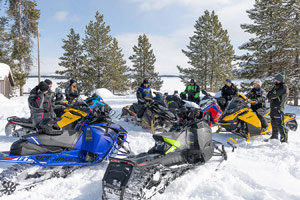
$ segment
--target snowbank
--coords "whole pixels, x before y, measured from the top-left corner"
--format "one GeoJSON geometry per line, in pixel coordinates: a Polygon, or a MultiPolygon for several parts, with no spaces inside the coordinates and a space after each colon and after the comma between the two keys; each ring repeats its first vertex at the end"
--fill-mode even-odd
{"type": "Polygon", "coordinates": [[[11,101],[2,94],[0,94],[0,102],[1,104],[5,103],[9,103],[11,101]]]}
{"type": "Polygon", "coordinates": [[[6,64],[2,63],[0,63],[0,80],[4,80],[5,77],[9,75],[10,71],[10,67],[6,64]]]}
{"type": "Polygon", "coordinates": [[[100,89],[96,89],[95,92],[95,93],[103,98],[115,97],[114,96],[114,94],[112,92],[105,88],[98,88],[100,89]]]}

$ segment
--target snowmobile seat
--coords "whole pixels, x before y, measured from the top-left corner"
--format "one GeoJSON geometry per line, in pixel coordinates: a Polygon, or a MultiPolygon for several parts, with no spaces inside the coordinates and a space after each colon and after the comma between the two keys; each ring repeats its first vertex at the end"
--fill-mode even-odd
{"type": "Polygon", "coordinates": [[[39,145],[54,146],[68,148],[73,148],[82,134],[82,131],[74,130],[63,130],[62,134],[58,135],[37,134],[31,134],[26,136],[25,139],[30,142],[34,144],[37,144],[36,140],[37,142],[38,140],[39,145]]]}
{"type": "Polygon", "coordinates": [[[33,134],[27,135],[21,139],[13,143],[10,150],[10,153],[16,155],[32,155],[37,154],[56,153],[60,152],[67,148],[73,148],[82,134],[82,131],[70,130],[64,130],[62,134],[60,135],[33,134]]]}
{"type": "Polygon", "coordinates": [[[33,123],[31,118],[22,118],[15,116],[11,116],[13,117],[8,117],[7,120],[12,123],[27,127],[31,128],[35,128],[35,127],[33,123]]]}

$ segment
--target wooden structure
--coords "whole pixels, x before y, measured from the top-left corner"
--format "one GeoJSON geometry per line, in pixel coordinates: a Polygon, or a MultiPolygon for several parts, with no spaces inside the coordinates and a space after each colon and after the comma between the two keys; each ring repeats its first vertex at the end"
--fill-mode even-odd
{"type": "Polygon", "coordinates": [[[12,91],[14,84],[13,76],[9,66],[3,63],[0,63],[0,93],[4,95],[5,97],[10,98],[11,96],[12,91]]]}

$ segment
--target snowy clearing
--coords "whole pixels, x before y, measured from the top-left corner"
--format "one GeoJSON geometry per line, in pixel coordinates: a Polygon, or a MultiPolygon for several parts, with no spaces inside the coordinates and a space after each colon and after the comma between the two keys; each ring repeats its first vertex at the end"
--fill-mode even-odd
{"type": "MultiPolygon", "coordinates": [[[[226,144],[226,148],[228,155],[228,160],[224,162],[219,167],[220,158],[214,158],[204,165],[190,171],[183,176],[177,179],[166,189],[164,194],[158,194],[152,199],[163,200],[171,197],[176,200],[189,200],[212,199],[232,200],[245,199],[249,200],[266,199],[300,199],[300,131],[289,133],[289,144],[281,144],[276,141],[269,143],[262,142],[267,136],[253,137],[249,143],[240,138],[229,133],[213,134],[213,138],[224,143],[229,137],[233,137],[239,142],[238,147],[235,152],[231,152],[231,148],[226,144]]],[[[0,197],[1,200],[13,200],[56,199],[97,200],[101,199],[102,191],[102,179],[108,162],[104,162],[97,165],[83,168],[76,171],[70,176],[66,178],[55,178],[45,182],[29,191],[25,191],[17,192],[10,196],[4,196],[0,197]]],[[[4,130],[7,117],[15,115],[22,117],[29,117],[30,115],[27,103],[27,96],[21,97],[16,97],[9,100],[0,95],[0,151],[9,150],[10,146],[18,138],[6,137],[4,130]]],[[[128,138],[133,152],[137,154],[146,151],[155,144],[150,130],[145,130],[138,126],[115,119],[113,120],[123,126],[129,133],[128,138]]],[[[119,113],[124,105],[130,104],[136,101],[134,95],[119,97],[110,96],[104,99],[111,107],[119,113]]],[[[292,107],[287,106],[286,111],[296,113],[299,124],[300,108],[292,107]]],[[[0,171],[9,166],[9,164],[0,163],[0,171]]],[[[213,128],[214,132],[217,128],[213,128]]]]}

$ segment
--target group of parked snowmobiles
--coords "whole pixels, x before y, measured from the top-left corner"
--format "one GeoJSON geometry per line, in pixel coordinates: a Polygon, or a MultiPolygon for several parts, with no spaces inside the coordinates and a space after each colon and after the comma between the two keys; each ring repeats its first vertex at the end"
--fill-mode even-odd
{"type": "MultiPolygon", "coordinates": [[[[9,152],[0,152],[0,162],[18,163],[0,173],[0,193],[9,194],[19,190],[29,189],[46,180],[57,177],[66,177],[73,171],[84,166],[96,164],[104,160],[110,160],[102,181],[102,199],[149,199],[158,193],[162,193],[171,182],[188,171],[206,163],[214,156],[221,157],[220,161],[227,160],[227,155],[223,144],[212,139],[212,126],[218,125],[227,131],[248,139],[252,136],[268,133],[272,130],[271,123],[265,132],[261,132],[261,126],[260,121],[254,112],[248,107],[249,99],[245,96],[240,94],[232,98],[225,109],[221,109],[225,105],[223,97],[217,98],[202,90],[204,96],[200,102],[197,98],[192,102],[178,98],[165,96],[158,92],[154,98],[144,98],[144,104],[135,103],[123,108],[121,117],[127,121],[133,121],[144,128],[152,130],[155,145],[146,152],[135,155],[130,154],[127,138],[128,132],[118,124],[113,123],[109,114],[111,109],[100,96],[94,95],[84,100],[78,99],[72,102],[62,103],[56,119],[46,119],[41,121],[38,126],[33,126],[30,121],[14,117],[8,118],[8,123],[5,134],[20,137],[20,139],[13,143],[9,152]],[[143,109],[142,115],[139,110],[143,109]]],[[[298,129],[294,114],[286,113],[285,118],[286,126],[292,130],[298,129]]],[[[264,116],[268,118],[268,111],[264,116]]]]}

